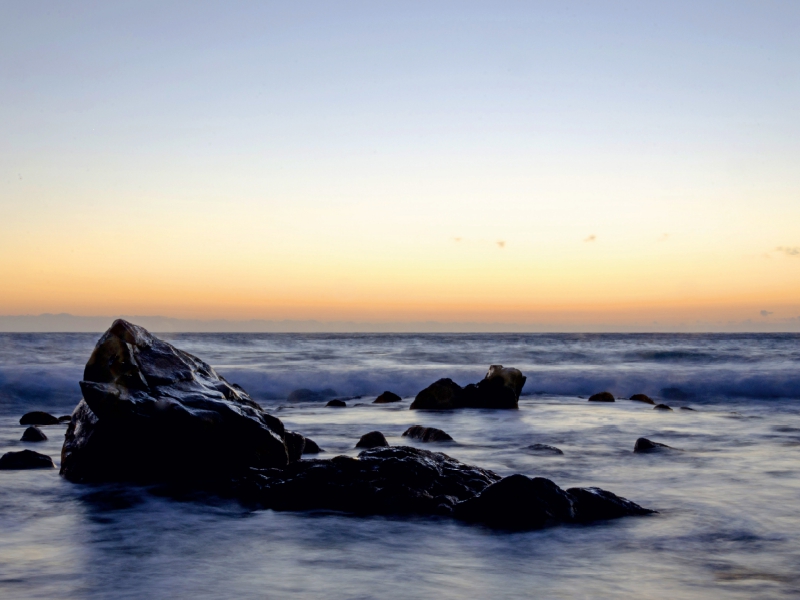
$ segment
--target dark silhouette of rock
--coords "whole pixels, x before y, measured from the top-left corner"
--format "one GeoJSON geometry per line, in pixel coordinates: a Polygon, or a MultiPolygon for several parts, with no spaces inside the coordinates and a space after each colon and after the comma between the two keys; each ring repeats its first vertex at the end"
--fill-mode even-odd
{"type": "Polygon", "coordinates": [[[463,389],[449,378],[445,378],[437,381],[418,393],[410,408],[413,409],[452,409],[460,407],[460,397],[463,389]]]}
{"type": "Polygon", "coordinates": [[[564,455],[563,451],[556,447],[544,444],[538,443],[525,446],[525,450],[536,453],[545,454],[564,455]]]}
{"type": "Polygon", "coordinates": [[[71,421],[71,415],[63,415],[58,417],[58,422],[59,424],[68,423],[71,421]]]}
{"type": "Polygon", "coordinates": [[[290,392],[287,398],[288,402],[317,402],[324,401],[332,397],[337,395],[335,390],[328,388],[316,391],[303,388],[290,392]]]}
{"type": "Polygon", "coordinates": [[[40,411],[33,411],[25,414],[20,418],[19,425],[54,425],[59,423],[58,418],[46,412],[40,411]]]}
{"type": "Polygon", "coordinates": [[[679,408],[681,409],[680,410],[692,411],[696,411],[696,409],[689,407],[683,406],[679,408]]]}
{"type": "Polygon", "coordinates": [[[389,445],[384,435],[378,431],[372,431],[362,436],[356,445],[357,448],[365,448],[388,447],[389,445]]]}
{"type": "Polygon", "coordinates": [[[434,442],[453,441],[453,438],[448,434],[442,430],[418,425],[414,425],[406,430],[402,435],[404,437],[408,437],[419,440],[423,442],[434,442]]]}
{"type": "Polygon", "coordinates": [[[611,492],[595,487],[588,488],[570,488],[566,491],[572,499],[575,521],[586,523],[599,520],[615,519],[620,517],[653,514],[658,511],[644,508],[630,500],[617,496],[611,492]]]}
{"type": "Polygon", "coordinates": [[[466,408],[514,409],[518,408],[519,396],[527,378],[516,368],[506,368],[501,365],[492,365],[483,380],[475,384],[469,384],[464,389],[449,379],[440,379],[419,393],[409,408],[414,409],[443,409],[466,408]]]}
{"type": "Polygon", "coordinates": [[[21,441],[30,442],[36,442],[47,441],[47,436],[38,427],[34,426],[29,426],[24,432],[21,438],[21,441]]]}
{"type": "Polygon", "coordinates": [[[667,405],[662,403],[663,404],[659,404],[655,405],[653,409],[655,410],[672,411],[672,408],[667,405]]]}
{"type": "Polygon", "coordinates": [[[323,451],[319,446],[315,442],[309,438],[305,438],[305,442],[303,450],[303,455],[313,454],[317,454],[323,451]]]}
{"type": "Polygon", "coordinates": [[[385,391],[375,399],[373,403],[389,403],[400,402],[401,398],[399,395],[395,394],[390,391],[385,391]]]}
{"type": "Polygon", "coordinates": [[[56,468],[50,457],[30,450],[23,450],[21,451],[5,453],[0,459],[0,470],[20,470],[25,469],[56,468]]]}
{"type": "Polygon", "coordinates": [[[631,399],[629,400],[641,402],[653,405],[657,403],[648,396],[644,394],[635,394],[629,398],[631,399]]]}
{"type": "Polygon", "coordinates": [[[338,399],[334,399],[327,402],[326,407],[346,407],[347,405],[345,401],[338,399]]]}
{"type": "Polygon", "coordinates": [[[634,453],[642,453],[655,452],[667,449],[672,449],[671,447],[661,443],[654,442],[646,438],[641,437],[636,440],[634,448],[634,453]]]}
{"type": "Polygon", "coordinates": [[[661,388],[661,395],[664,399],[669,400],[686,400],[692,397],[692,394],[686,392],[676,387],[661,388]]]}
{"type": "Polygon", "coordinates": [[[62,450],[62,475],[73,481],[125,480],[187,482],[214,481],[230,477],[233,473],[251,468],[284,467],[289,461],[289,454],[296,455],[297,442],[291,436],[287,448],[284,426],[280,420],[268,414],[239,387],[231,385],[203,361],[157,338],[142,328],[118,319],[98,342],[85,368],[84,379],[80,383],[84,398],[73,412],[62,450]]]}
{"type": "Polygon", "coordinates": [[[605,391],[594,394],[588,398],[588,401],[595,402],[615,402],[615,398],[610,392],[605,391]]]}
{"type": "Polygon", "coordinates": [[[301,434],[285,430],[284,439],[289,461],[292,462],[300,459],[304,451],[306,440],[301,434]]]}

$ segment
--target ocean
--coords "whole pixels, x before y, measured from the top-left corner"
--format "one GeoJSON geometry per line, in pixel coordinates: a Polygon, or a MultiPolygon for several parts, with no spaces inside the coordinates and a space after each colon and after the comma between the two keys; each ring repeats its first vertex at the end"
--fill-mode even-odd
{"type": "MultiPolygon", "coordinates": [[[[495,598],[800,598],[800,336],[796,334],[165,334],[160,337],[208,362],[291,428],[313,439],[326,451],[320,457],[357,454],[354,444],[366,431],[381,430],[390,443],[422,446],[505,475],[516,473],[550,478],[561,487],[599,486],[660,512],[656,515],[511,534],[441,518],[357,517],[342,514],[273,512],[210,496],[164,497],[149,487],[74,484],[60,478],[57,471],[0,471],[0,598],[495,598]],[[409,411],[415,393],[446,376],[462,385],[480,380],[491,363],[520,368],[528,378],[517,410],[409,411]],[[438,427],[456,441],[426,445],[400,436],[412,424],[438,427]],[[326,408],[323,401],[287,401],[292,390],[333,391],[347,401],[347,409],[326,408]],[[639,436],[670,445],[675,451],[644,455],[631,452],[639,436]],[[672,412],[622,398],[642,392],[672,406],[672,412]],[[383,405],[370,404],[385,389],[403,396],[403,403],[383,405]],[[587,396],[606,389],[619,398],[615,403],[588,403],[587,396]],[[532,453],[532,443],[561,448],[563,455],[532,453]]],[[[99,334],[0,334],[0,453],[28,448],[50,455],[58,466],[65,425],[43,427],[49,441],[37,444],[21,442],[20,415],[33,409],[68,415],[80,399],[78,381],[99,334]]]]}

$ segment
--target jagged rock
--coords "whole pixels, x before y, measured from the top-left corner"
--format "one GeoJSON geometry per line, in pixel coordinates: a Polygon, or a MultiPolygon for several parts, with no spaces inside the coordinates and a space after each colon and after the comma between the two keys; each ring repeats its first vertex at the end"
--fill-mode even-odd
{"type": "Polygon", "coordinates": [[[667,405],[662,403],[663,404],[659,404],[655,405],[653,409],[656,410],[672,411],[672,408],[667,405]]]}
{"type": "Polygon", "coordinates": [[[279,510],[301,510],[322,509],[346,511],[359,514],[450,514],[454,505],[473,496],[501,478],[493,472],[464,464],[443,454],[409,447],[399,446],[364,450],[356,458],[338,456],[330,460],[304,460],[293,463],[281,471],[272,471],[259,478],[246,482],[246,495],[267,507],[279,510]]]}
{"type": "Polygon", "coordinates": [[[0,459],[0,470],[20,470],[25,469],[56,468],[50,457],[30,450],[23,450],[21,451],[5,453],[0,459]]]}
{"type": "Polygon", "coordinates": [[[335,390],[328,388],[322,390],[316,391],[309,389],[303,388],[290,392],[287,398],[288,402],[314,402],[323,401],[337,395],[335,390]]]}
{"type": "Polygon", "coordinates": [[[669,446],[661,443],[654,442],[646,438],[637,438],[634,448],[634,453],[645,453],[659,451],[666,449],[673,449],[669,446]]]}
{"type": "Polygon", "coordinates": [[[303,450],[303,455],[312,454],[317,454],[323,451],[318,445],[318,444],[309,438],[305,438],[305,442],[303,450]]]}
{"type": "Polygon", "coordinates": [[[385,391],[375,399],[373,403],[389,403],[400,402],[401,398],[399,395],[395,394],[390,391],[385,391]]]}
{"type": "Polygon", "coordinates": [[[334,399],[327,402],[326,407],[346,407],[347,405],[345,401],[338,399],[334,399]]]}
{"type": "Polygon", "coordinates": [[[615,519],[620,517],[653,514],[657,512],[643,507],[631,501],[616,495],[611,492],[595,487],[587,488],[570,488],[566,491],[572,499],[575,521],[586,523],[599,520],[615,519]]]}
{"type": "Polygon", "coordinates": [[[73,412],[62,450],[62,474],[70,480],[213,481],[252,467],[285,467],[289,460],[284,427],[280,420],[268,414],[239,387],[231,385],[203,361],[157,338],[142,328],[118,319],[98,342],[86,366],[81,386],[84,398],[73,412]]]}
{"type": "Polygon", "coordinates": [[[59,420],[58,418],[46,412],[40,411],[33,411],[25,414],[20,418],[19,425],[53,425],[58,424],[59,420]]]}
{"type": "Polygon", "coordinates": [[[356,445],[357,448],[365,448],[388,447],[389,445],[384,435],[378,431],[372,431],[362,436],[356,445]]]}
{"type": "Polygon", "coordinates": [[[36,442],[47,441],[47,436],[38,427],[34,426],[29,426],[24,432],[21,438],[21,441],[28,442],[36,442]]]}
{"type": "Polygon", "coordinates": [[[58,417],[58,422],[59,424],[68,423],[71,421],[71,415],[63,415],[58,417]]]}
{"type": "Polygon", "coordinates": [[[406,430],[402,435],[404,437],[408,437],[419,440],[423,442],[432,442],[453,441],[453,438],[448,434],[442,430],[418,425],[414,425],[406,430]]]}
{"type": "Polygon", "coordinates": [[[539,443],[535,443],[525,447],[525,450],[537,453],[545,454],[564,455],[563,451],[556,447],[544,444],[539,443]]]}
{"type": "Polygon", "coordinates": [[[606,391],[601,392],[591,395],[588,399],[588,401],[595,402],[615,402],[615,397],[610,393],[606,391]]]}
{"type": "Polygon", "coordinates": [[[414,409],[494,408],[514,409],[518,408],[519,396],[527,378],[516,368],[505,368],[501,365],[492,365],[483,380],[475,384],[470,384],[463,388],[449,379],[440,379],[419,393],[409,408],[414,409]]]}
{"type": "Polygon", "coordinates": [[[653,405],[657,403],[648,396],[644,394],[635,394],[630,397],[630,400],[641,402],[653,405]]]}

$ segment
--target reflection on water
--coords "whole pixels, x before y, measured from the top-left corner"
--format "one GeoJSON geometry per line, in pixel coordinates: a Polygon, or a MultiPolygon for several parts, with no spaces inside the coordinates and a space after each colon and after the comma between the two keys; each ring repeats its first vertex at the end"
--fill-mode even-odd
{"type": "MultiPolygon", "coordinates": [[[[313,437],[331,456],[338,453],[356,454],[354,444],[367,430],[381,430],[392,444],[413,443],[399,435],[412,423],[437,427],[451,434],[456,442],[433,446],[459,459],[507,474],[516,472],[549,477],[562,487],[599,485],[661,512],[657,516],[510,534],[442,519],[356,518],[338,514],[255,511],[228,500],[205,497],[169,498],[143,487],[72,485],[52,471],[0,472],[0,596],[10,598],[257,598],[287,596],[322,598],[792,598],[800,597],[800,406],[792,399],[741,399],[698,395],[690,402],[698,411],[655,412],[650,405],[626,401],[595,405],[571,396],[550,393],[523,398],[519,411],[416,412],[407,410],[409,399],[398,405],[369,405],[379,389],[345,409],[327,409],[316,404],[268,403],[288,427],[313,437]],[[675,447],[675,452],[634,456],[633,443],[640,435],[675,447]],[[564,455],[528,453],[523,448],[536,443],[559,447],[564,455]]],[[[30,447],[58,459],[64,426],[44,427],[50,439],[39,445],[20,443],[19,408],[25,398],[10,396],[17,387],[0,397],[0,452],[30,447]]],[[[252,339],[236,354],[234,335],[210,362],[271,374],[268,357],[257,350],[266,342],[252,339]]],[[[762,342],[762,353],[777,344],[775,364],[763,357],[750,360],[763,369],[782,369],[794,359],[788,343],[762,342]]],[[[462,364],[456,360],[457,349],[450,348],[452,365],[470,371],[492,362],[516,363],[474,350],[462,364]]],[[[374,341],[349,341],[344,345],[369,357],[401,342],[374,341]]],[[[44,369],[75,368],[80,361],[62,347],[49,367],[46,358],[37,359],[44,369]]],[[[206,359],[215,345],[212,336],[198,336],[181,345],[206,359]]],[[[353,358],[349,369],[390,379],[397,362],[382,369],[353,358]]],[[[639,343],[613,340],[619,356],[635,352],[639,343]]],[[[331,360],[343,366],[345,350],[337,347],[331,360]]],[[[704,365],[706,381],[718,376],[706,358],[704,365]]],[[[307,342],[288,339],[300,355],[307,342]]],[[[24,356],[0,365],[24,367],[24,356]]],[[[331,365],[321,364],[316,372],[335,372],[331,365]]],[[[574,350],[573,336],[558,343],[574,350]]],[[[300,356],[308,373],[309,357],[300,356]]],[[[422,370],[436,370],[432,361],[422,370]]],[[[612,368],[624,372],[622,361],[612,368]]]]}

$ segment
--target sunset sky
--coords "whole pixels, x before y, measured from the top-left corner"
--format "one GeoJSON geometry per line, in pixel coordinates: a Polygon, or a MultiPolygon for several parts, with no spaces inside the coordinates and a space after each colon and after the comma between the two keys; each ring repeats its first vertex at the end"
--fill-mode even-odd
{"type": "Polygon", "coordinates": [[[275,2],[271,3],[7,2],[0,11],[0,314],[151,315],[198,319],[281,319],[548,324],[593,328],[631,323],[761,322],[800,323],[800,2],[716,2],[440,2],[275,2]]]}

